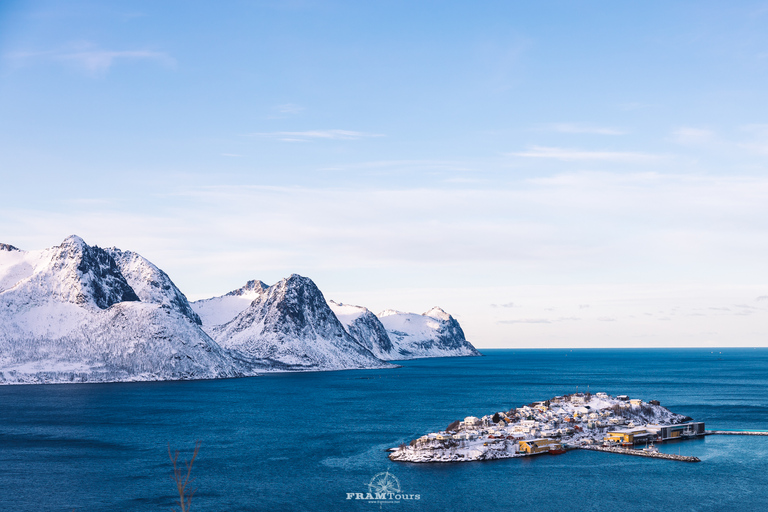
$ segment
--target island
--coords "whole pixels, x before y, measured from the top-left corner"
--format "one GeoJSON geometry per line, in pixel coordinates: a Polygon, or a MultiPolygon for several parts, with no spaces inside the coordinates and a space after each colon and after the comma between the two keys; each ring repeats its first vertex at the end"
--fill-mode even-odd
{"type": "Polygon", "coordinates": [[[558,455],[577,448],[696,462],[699,458],[660,453],[654,443],[687,439],[705,435],[704,423],[694,421],[689,417],[671,412],[655,400],[645,401],[625,395],[611,396],[603,392],[593,393],[577,393],[561,396],[481,417],[470,416],[453,422],[445,430],[424,435],[390,450],[389,458],[394,461],[409,462],[456,462],[488,460],[546,454],[558,455]]]}

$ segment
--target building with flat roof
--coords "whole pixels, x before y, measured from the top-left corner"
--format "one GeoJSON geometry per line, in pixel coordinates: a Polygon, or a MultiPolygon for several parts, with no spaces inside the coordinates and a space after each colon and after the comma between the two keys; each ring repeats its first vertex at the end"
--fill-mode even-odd
{"type": "Polygon", "coordinates": [[[646,429],[656,435],[657,439],[662,441],[680,439],[691,437],[704,435],[705,430],[705,426],[704,422],[691,422],[687,423],[670,425],[646,425],[646,429]]]}
{"type": "Polygon", "coordinates": [[[561,445],[558,441],[551,439],[538,438],[538,439],[519,440],[519,451],[525,453],[532,454],[548,452],[551,449],[561,449],[561,445]]]}
{"type": "Polygon", "coordinates": [[[644,441],[648,439],[652,439],[655,437],[655,433],[649,431],[645,428],[638,427],[638,428],[616,430],[607,432],[603,440],[623,444],[633,444],[640,441],[644,441]]]}

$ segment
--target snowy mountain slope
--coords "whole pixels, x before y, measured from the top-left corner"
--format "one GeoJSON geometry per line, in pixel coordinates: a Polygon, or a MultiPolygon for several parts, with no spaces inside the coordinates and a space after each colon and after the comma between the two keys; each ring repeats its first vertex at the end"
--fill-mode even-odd
{"type": "Polygon", "coordinates": [[[130,251],[123,251],[114,247],[104,249],[110,254],[117,264],[120,271],[141,301],[159,304],[166,308],[175,310],[199,325],[202,324],[200,317],[195,313],[186,297],[175,285],[167,274],[149,261],[137,253],[130,251]]]}
{"type": "Polygon", "coordinates": [[[467,356],[473,356],[482,355],[466,340],[462,329],[457,321],[438,306],[421,315],[401,312],[393,310],[387,310],[377,315],[379,319],[388,332],[389,337],[400,356],[394,359],[408,359],[428,357],[467,356]]]}
{"type": "Polygon", "coordinates": [[[92,310],[69,303],[48,304],[28,312],[24,321],[7,325],[5,317],[1,319],[3,326],[0,336],[0,383],[108,382],[221,378],[255,375],[256,367],[233,359],[185,316],[157,305],[138,302],[122,302],[104,310],[92,310]],[[29,324],[48,323],[48,332],[28,329],[29,324]]]}
{"type": "MultiPolygon", "coordinates": [[[[94,382],[232,377],[253,374],[255,365],[231,357],[203,332],[195,322],[181,312],[158,303],[141,302],[110,253],[100,248],[89,246],[79,237],[71,236],[58,246],[38,251],[1,250],[0,255],[0,383],[47,382],[94,382]]],[[[143,291],[152,286],[137,280],[137,286],[143,291]]]]}
{"type": "Polygon", "coordinates": [[[384,327],[376,316],[365,307],[344,304],[329,300],[328,305],[348,333],[360,344],[369,350],[377,357],[384,360],[398,359],[400,355],[395,349],[384,327]]]}
{"type": "Polygon", "coordinates": [[[266,290],[269,287],[260,280],[250,280],[242,287],[221,296],[196,301],[191,304],[192,308],[201,319],[203,324],[206,328],[227,323],[248,307],[253,300],[266,290]]]}
{"type": "Polygon", "coordinates": [[[280,281],[257,296],[247,308],[226,324],[210,328],[208,332],[222,347],[242,354],[246,357],[269,361],[290,370],[327,370],[357,368],[385,368],[393,366],[378,359],[349,335],[329,307],[320,291],[310,279],[294,274],[288,278],[280,281]]]}
{"type": "Polygon", "coordinates": [[[88,246],[82,239],[76,236],[69,236],[61,245],[39,251],[0,251],[0,291],[8,301],[12,298],[31,303],[37,303],[55,300],[105,309],[116,303],[126,301],[139,301],[138,297],[119,270],[118,266],[109,254],[100,248],[88,246]]]}

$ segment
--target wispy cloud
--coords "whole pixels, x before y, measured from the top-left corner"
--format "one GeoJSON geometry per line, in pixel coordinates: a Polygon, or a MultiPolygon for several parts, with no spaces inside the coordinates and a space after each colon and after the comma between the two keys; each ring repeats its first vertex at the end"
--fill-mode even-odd
{"type": "Polygon", "coordinates": [[[122,60],[129,61],[152,61],[170,67],[174,66],[176,62],[171,56],[164,52],[145,50],[106,50],[97,48],[89,42],[70,49],[38,52],[25,51],[9,53],[6,57],[17,62],[40,61],[56,61],[72,65],[87,72],[88,74],[100,76],[105,75],[115,63],[122,60]]]}
{"type": "Polygon", "coordinates": [[[305,142],[315,140],[356,140],[366,138],[379,137],[383,137],[383,134],[379,134],[355,131],[335,129],[327,130],[291,131],[269,132],[259,132],[248,134],[249,136],[274,138],[281,141],[288,142],[305,142]]]}
{"type": "Polygon", "coordinates": [[[547,319],[521,319],[517,320],[502,320],[497,323],[504,324],[549,324],[552,322],[547,319]]]}
{"type": "Polygon", "coordinates": [[[672,131],[672,141],[684,145],[695,145],[712,144],[715,140],[715,134],[713,130],[689,127],[682,127],[672,131]]]}
{"type": "Polygon", "coordinates": [[[302,106],[296,104],[290,103],[286,103],[288,104],[283,104],[275,106],[274,109],[278,112],[284,114],[297,114],[305,110],[302,106]]]}
{"type": "Polygon", "coordinates": [[[562,133],[585,134],[614,135],[622,135],[627,133],[626,131],[611,127],[601,127],[592,125],[576,123],[553,123],[542,126],[545,129],[562,133]]]}
{"type": "Polygon", "coordinates": [[[552,159],[566,161],[600,161],[623,162],[646,162],[661,159],[660,155],[637,152],[607,151],[595,151],[565,148],[540,146],[532,146],[528,151],[508,153],[509,156],[531,158],[552,159]]]}
{"type": "Polygon", "coordinates": [[[276,105],[271,108],[272,114],[267,116],[266,115],[266,119],[284,119],[297,116],[305,110],[303,106],[293,103],[286,103],[282,104],[276,105]]]}

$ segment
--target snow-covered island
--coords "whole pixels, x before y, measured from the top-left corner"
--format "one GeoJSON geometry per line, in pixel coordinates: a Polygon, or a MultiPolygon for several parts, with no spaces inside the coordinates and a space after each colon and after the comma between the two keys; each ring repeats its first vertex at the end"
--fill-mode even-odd
{"type": "Polygon", "coordinates": [[[438,307],[422,315],[387,311],[386,322],[396,321],[397,332],[390,332],[380,319],[365,308],[328,301],[311,279],[294,274],[269,286],[258,280],[248,281],[244,286],[218,297],[191,302],[166,273],[144,257],[132,251],[88,245],[82,238],[72,235],[55,247],[25,252],[12,245],[0,243],[0,384],[140,381],[205,379],[253,376],[268,372],[395,368],[389,361],[425,357],[480,355],[466,339],[457,321],[438,307]]]}
{"type": "Polygon", "coordinates": [[[688,417],[671,412],[653,399],[648,402],[622,395],[614,397],[600,392],[595,394],[581,393],[561,396],[481,417],[470,416],[453,422],[445,430],[425,435],[390,450],[389,458],[394,461],[411,462],[454,462],[487,460],[535,455],[544,453],[559,454],[571,448],[603,446],[608,447],[631,447],[638,444],[651,446],[645,450],[655,450],[652,443],[704,435],[704,422],[694,422],[688,417]]]}

